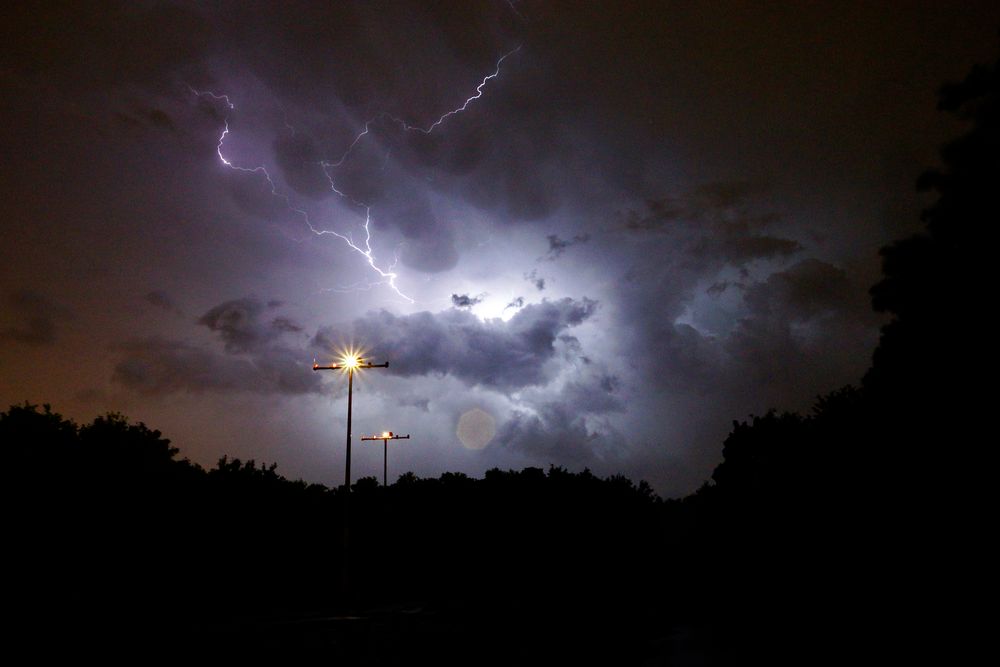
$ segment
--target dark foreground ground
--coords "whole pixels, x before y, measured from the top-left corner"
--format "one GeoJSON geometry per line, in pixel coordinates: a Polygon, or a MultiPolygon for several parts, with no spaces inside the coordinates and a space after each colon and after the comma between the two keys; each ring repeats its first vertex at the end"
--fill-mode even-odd
{"type": "Polygon", "coordinates": [[[366,665],[495,665],[552,664],[669,665],[688,667],[729,663],[709,628],[691,625],[663,626],[650,619],[636,624],[634,619],[626,625],[613,619],[564,613],[562,617],[550,617],[545,610],[491,610],[450,607],[429,608],[404,606],[351,613],[321,614],[222,622],[188,630],[169,650],[221,659],[271,656],[301,663],[320,659],[335,664],[366,665]]]}
{"type": "Polygon", "coordinates": [[[193,625],[180,620],[146,618],[126,610],[96,612],[88,618],[44,617],[38,615],[8,623],[4,654],[30,656],[34,660],[90,660],[144,664],[164,660],[176,661],[211,660],[231,664],[237,661],[272,662],[279,664],[386,665],[520,665],[543,664],[673,665],[689,667],[740,663],[738,646],[727,646],[709,626],[694,624],[664,624],[661,619],[623,614],[619,622],[613,609],[599,619],[591,610],[581,615],[570,610],[497,608],[397,606],[359,611],[322,613],[221,620],[193,625]]]}

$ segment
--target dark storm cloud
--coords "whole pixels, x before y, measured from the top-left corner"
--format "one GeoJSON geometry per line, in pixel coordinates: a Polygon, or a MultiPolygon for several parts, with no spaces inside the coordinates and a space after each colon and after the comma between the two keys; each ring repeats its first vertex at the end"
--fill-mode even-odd
{"type": "Polygon", "coordinates": [[[711,182],[699,185],[680,195],[645,200],[645,211],[629,210],[624,223],[626,228],[635,232],[668,232],[680,226],[689,227],[697,226],[707,231],[718,232],[733,236],[743,236],[755,233],[780,220],[779,216],[773,212],[756,210],[756,205],[768,190],[762,185],[737,181],[733,182],[711,182]]]}
{"type": "Polygon", "coordinates": [[[143,114],[147,121],[153,125],[153,126],[172,131],[176,131],[176,126],[171,116],[164,111],[159,109],[148,109],[143,112],[143,114]]]}
{"type": "MultiPolygon", "coordinates": [[[[577,235],[570,239],[562,239],[557,235],[548,235],[547,239],[549,246],[546,256],[549,259],[555,259],[561,256],[568,248],[578,244],[586,243],[590,240],[590,236],[586,234],[582,235],[577,235]]],[[[544,280],[542,284],[544,287],[544,280]]]]}
{"type": "MultiPolygon", "coordinates": [[[[680,320],[681,305],[661,312],[632,310],[628,314],[642,334],[642,348],[654,345],[656,351],[643,365],[649,384],[674,391],[713,395],[722,405],[752,394],[764,410],[769,407],[800,405],[804,398],[859,379],[877,334],[878,321],[868,305],[864,289],[851,281],[844,269],[816,259],[806,259],[758,281],[746,281],[740,291],[737,309],[730,317],[729,324],[716,331],[705,331],[680,320]]],[[[708,299],[717,299],[724,290],[718,282],[709,289],[708,299]]]]}
{"type": "MultiPolygon", "coordinates": [[[[127,2],[80,3],[71,1],[14,5],[5,9],[2,33],[5,60],[24,75],[31,77],[54,77],[64,89],[90,89],[124,83],[143,83],[166,78],[180,69],[191,65],[207,52],[211,41],[211,27],[207,17],[191,7],[156,3],[149,7],[127,2]]],[[[147,118],[155,124],[159,119],[147,118]]]]}
{"type": "Polygon", "coordinates": [[[216,17],[219,39],[231,47],[241,63],[250,68],[269,87],[288,99],[309,99],[315,104],[330,108],[332,99],[368,115],[381,111],[398,117],[407,112],[412,123],[424,124],[438,117],[444,96],[450,92],[447,83],[466,70],[465,62],[479,65],[473,73],[490,66],[495,59],[495,42],[510,30],[503,27],[511,24],[508,11],[497,3],[475,1],[442,5],[406,2],[371,3],[359,2],[228,5],[216,17]]]}
{"type": "Polygon", "coordinates": [[[6,296],[5,301],[14,324],[0,329],[0,340],[7,340],[31,346],[45,346],[54,344],[57,339],[57,323],[73,318],[73,313],[67,308],[53,302],[39,293],[29,290],[20,290],[6,296]]]}
{"type": "Polygon", "coordinates": [[[581,415],[571,406],[548,402],[532,413],[521,410],[514,411],[497,431],[496,442],[509,449],[551,463],[558,461],[576,467],[591,464],[594,459],[594,450],[600,438],[598,434],[589,432],[581,415]]]}
{"type": "Polygon", "coordinates": [[[123,126],[130,127],[151,127],[172,132],[176,132],[177,128],[175,123],[171,116],[166,112],[160,109],[146,108],[138,108],[128,112],[117,111],[112,114],[114,119],[123,126]]]}
{"type": "Polygon", "coordinates": [[[874,320],[867,302],[867,295],[854,284],[843,269],[817,259],[807,259],[797,263],[785,270],[774,273],[765,280],[747,288],[744,299],[751,311],[757,315],[776,315],[787,321],[806,320],[819,316],[838,313],[851,318],[861,315],[868,321],[874,320]]]}
{"type": "Polygon", "coordinates": [[[275,330],[280,332],[295,333],[303,331],[303,327],[286,317],[276,317],[271,322],[271,327],[275,330]]]}
{"type": "Polygon", "coordinates": [[[113,380],[139,393],[147,395],[159,395],[177,392],[245,392],[294,395],[321,391],[320,379],[311,370],[302,351],[279,347],[265,348],[250,356],[238,356],[222,354],[182,342],[153,338],[147,338],[128,343],[120,348],[126,356],[114,366],[113,380]]]}
{"type": "Polygon", "coordinates": [[[504,447],[531,457],[542,463],[562,461],[575,466],[591,465],[600,458],[614,455],[609,446],[614,439],[614,429],[599,420],[596,428],[588,424],[589,417],[621,412],[626,408],[618,393],[622,382],[614,375],[591,367],[569,381],[555,393],[536,402],[532,411],[514,410],[497,432],[497,442],[504,447]]]}
{"type": "Polygon", "coordinates": [[[536,269],[524,274],[524,279],[532,283],[538,291],[544,291],[546,283],[545,278],[539,277],[536,269]]]}
{"type": "Polygon", "coordinates": [[[798,242],[793,240],[771,236],[750,236],[741,238],[721,239],[707,239],[694,250],[696,254],[715,255],[735,265],[741,265],[757,259],[781,258],[790,256],[802,250],[803,246],[798,242]]]}
{"type": "Polygon", "coordinates": [[[391,360],[398,373],[405,375],[447,374],[458,378],[471,385],[480,385],[504,391],[543,384],[550,380],[555,369],[546,363],[556,356],[556,340],[565,330],[583,323],[596,311],[597,303],[588,299],[576,300],[565,298],[526,306],[506,322],[496,319],[484,321],[464,310],[453,309],[438,313],[422,312],[406,316],[397,316],[385,310],[369,314],[353,322],[348,331],[329,328],[321,330],[313,341],[314,348],[326,354],[344,340],[364,340],[369,352],[391,360]]]}
{"type": "Polygon", "coordinates": [[[453,306],[457,308],[469,308],[481,302],[485,295],[481,295],[474,297],[467,294],[457,295],[459,294],[452,294],[451,299],[453,306]]]}
{"type": "Polygon", "coordinates": [[[253,351],[270,343],[283,333],[291,331],[301,331],[300,327],[284,317],[280,317],[268,320],[264,316],[266,312],[277,307],[252,298],[244,298],[225,302],[211,309],[200,318],[197,322],[219,334],[225,344],[226,351],[232,353],[253,351]]]}
{"type": "Polygon", "coordinates": [[[517,297],[506,305],[503,310],[505,311],[512,308],[515,309],[521,309],[524,305],[524,297],[517,297]]]}
{"type": "Polygon", "coordinates": [[[373,214],[379,223],[387,222],[402,234],[404,243],[400,257],[407,266],[429,273],[445,271],[455,267],[458,262],[459,257],[452,228],[440,220],[434,211],[426,195],[416,190],[401,190],[393,189],[391,197],[387,197],[386,201],[373,210],[373,214]]]}
{"type": "Polygon", "coordinates": [[[228,195],[241,212],[254,217],[261,221],[270,222],[282,220],[289,215],[287,203],[282,199],[274,196],[271,188],[264,178],[248,178],[246,174],[239,172],[232,173],[226,172],[223,179],[228,195]]]}
{"type": "Polygon", "coordinates": [[[315,142],[302,133],[290,134],[286,133],[275,140],[273,147],[276,161],[282,172],[285,182],[298,194],[315,199],[322,199],[333,195],[330,182],[321,164],[324,158],[315,142]]]}
{"type": "Polygon", "coordinates": [[[176,314],[181,314],[182,312],[175,302],[166,292],[159,290],[154,290],[149,292],[145,296],[145,300],[152,305],[163,310],[176,314]]]}
{"type": "Polygon", "coordinates": [[[197,322],[219,335],[224,344],[225,355],[201,346],[181,341],[152,337],[136,340],[120,347],[125,356],[115,367],[113,380],[143,394],[155,395],[181,391],[196,392],[206,391],[223,392],[243,391],[259,393],[298,394],[320,391],[320,379],[307,372],[309,355],[306,351],[281,344],[279,340],[283,334],[302,332],[302,327],[286,317],[271,315],[283,302],[275,300],[263,302],[251,296],[225,302],[207,311],[197,322]]]}
{"type": "Polygon", "coordinates": [[[143,394],[163,394],[179,391],[232,390],[244,385],[253,372],[253,367],[248,360],[228,358],[184,343],[154,338],[148,338],[123,345],[122,350],[127,355],[114,369],[113,380],[143,394]]]}
{"type": "Polygon", "coordinates": [[[871,310],[863,289],[851,281],[843,269],[815,259],[807,259],[745,288],[744,301],[748,311],[725,342],[725,349],[734,368],[743,368],[741,381],[773,383],[776,392],[786,400],[794,400],[795,392],[825,381],[840,384],[857,381],[857,377],[845,376],[844,369],[861,367],[866,359],[859,351],[870,349],[874,342],[878,318],[871,310]]]}
{"type": "Polygon", "coordinates": [[[737,182],[733,183],[710,183],[695,188],[681,196],[647,200],[644,209],[627,211],[624,221],[624,228],[637,235],[661,236],[682,242],[692,255],[725,262],[738,267],[758,259],[784,258],[799,252],[804,248],[798,241],[767,233],[767,229],[780,221],[780,217],[772,212],[758,210],[759,203],[752,197],[762,191],[759,186],[737,182]]]}
{"type": "Polygon", "coordinates": [[[414,407],[425,413],[430,413],[430,398],[405,395],[400,397],[396,401],[397,405],[405,407],[414,407]]]}
{"type": "Polygon", "coordinates": [[[714,283],[706,289],[706,293],[714,295],[721,295],[731,288],[742,289],[746,286],[743,283],[723,280],[714,283]]]}
{"type": "Polygon", "coordinates": [[[842,268],[810,257],[759,280],[717,281],[703,291],[713,301],[733,288],[738,289],[734,310],[716,331],[705,331],[680,320],[687,304],[696,303],[695,276],[676,284],[683,297],[658,309],[636,308],[625,300],[627,318],[641,335],[641,348],[654,347],[657,354],[650,356],[650,381],[661,386],[719,392],[753,390],[745,383],[750,376],[792,401],[796,388],[819,384],[822,374],[815,371],[823,366],[831,384],[855,381],[849,369],[861,371],[879,323],[870,308],[863,286],[855,283],[842,268]]]}
{"type": "Polygon", "coordinates": [[[629,211],[623,220],[635,243],[633,252],[622,254],[629,260],[617,303],[626,324],[626,335],[635,339],[631,347],[652,352],[648,366],[649,381],[677,389],[708,391],[714,386],[721,386],[726,357],[715,338],[731,331],[736,314],[718,311],[718,301],[708,304],[699,301],[699,295],[720,296],[730,287],[750,282],[748,267],[759,260],[782,261],[804,249],[797,241],[768,233],[768,228],[777,223],[778,218],[754,198],[761,187],[740,183],[710,183],[689,189],[683,195],[647,200],[641,209],[629,211]],[[705,305],[716,309],[712,334],[680,321],[686,314],[704,318],[705,305]]]}
{"type": "Polygon", "coordinates": [[[595,369],[582,377],[569,380],[560,391],[559,402],[573,406],[582,412],[590,414],[603,414],[623,411],[625,407],[619,395],[622,383],[619,377],[613,374],[595,369]]]}

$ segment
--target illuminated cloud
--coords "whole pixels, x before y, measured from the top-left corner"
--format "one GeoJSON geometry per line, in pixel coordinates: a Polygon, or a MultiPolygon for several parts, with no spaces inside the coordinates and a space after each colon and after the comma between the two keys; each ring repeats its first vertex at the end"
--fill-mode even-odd
{"type": "Polygon", "coordinates": [[[471,385],[480,385],[504,391],[547,383],[557,371],[556,355],[559,336],[569,329],[585,322],[597,310],[597,302],[585,298],[578,300],[565,298],[526,306],[507,321],[496,319],[484,321],[465,310],[452,309],[438,313],[423,312],[400,316],[385,310],[371,313],[343,327],[322,328],[312,342],[312,347],[320,354],[335,348],[340,340],[362,340],[372,353],[391,360],[396,373],[405,376],[441,374],[454,376],[471,385]]]}

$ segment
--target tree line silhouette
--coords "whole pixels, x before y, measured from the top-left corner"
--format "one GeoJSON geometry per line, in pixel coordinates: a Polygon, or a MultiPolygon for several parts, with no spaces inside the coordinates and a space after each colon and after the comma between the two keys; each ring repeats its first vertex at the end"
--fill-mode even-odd
{"type": "MultiPolygon", "coordinates": [[[[286,479],[272,466],[223,457],[210,471],[182,458],[162,433],[113,413],[79,426],[44,406],[16,405],[0,415],[5,471],[6,610],[18,616],[21,630],[33,633],[57,616],[85,637],[99,636],[111,618],[137,642],[153,645],[194,637],[208,647],[239,636],[239,621],[356,608],[422,608],[425,618],[385,634],[397,643],[348,655],[382,663],[402,662],[420,649],[446,663],[477,654],[480,662],[533,658],[601,657],[626,664],[663,650],[664,627],[698,627],[709,663],[753,655],[827,657],[867,647],[889,660],[919,645],[917,637],[975,622],[961,613],[960,592],[976,585],[983,564],[982,523],[988,485],[981,430],[987,395],[971,378],[990,359],[985,284],[1000,212],[1000,63],[976,67],[963,82],[943,87],[939,106],[969,123],[968,132],[942,149],[943,168],[924,174],[917,185],[938,195],[924,214],[926,231],[883,248],[883,279],[871,289],[874,308],[890,315],[862,383],[821,396],[808,415],[774,411],[734,423],[711,481],[686,498],[663,500],[644,482],[555,468],[487,471],[482,480],[451,472],[429,480],[407,473],[385,488],[374,478],[357,479],[351,495],[351,600],[339,584],[343,491],[286,479]]],[[[299,633],[294,645],[307,645],[307,633],[299,633]]]]}
{"type": "Polygon", "coordinates": [[[645,481],[637,485],[622,475],[601,479],[586,470],[577,474],[558,467],[487,471],[482,480],[451,472],[429,480],[407,473],[385,488],[372,476],[355,481],[351,495],[351,600],[339,584],[344,491],[283,478],[272,465],[224,457],[209,471],[183,458],[160,432],[112,413],[80,427],[44,406],[25,404],[0,413],[0,435],[10,472],[4,491],[11,519],[6,535],[15,559],[7,564],[13,585],[5,606],[26,618],[69,617],[88,638],[96,632],[94,611],[114,615],[116,624],[144,642],[161,642],[174,633],[190,637],[235,622],[294,614],[342,611],[348,603],[362,609],[399,605],[447,610],[476,608],[493,620],[479,629],[492,634],[506,616],[526,627],[556,632],[570,620],[541,622],[549,614],[574,612],[575,622],[589,622],[583,612],[595,598],[627,608],[648,594],[646,577],[662,565],[662,502],[645,481]]]}

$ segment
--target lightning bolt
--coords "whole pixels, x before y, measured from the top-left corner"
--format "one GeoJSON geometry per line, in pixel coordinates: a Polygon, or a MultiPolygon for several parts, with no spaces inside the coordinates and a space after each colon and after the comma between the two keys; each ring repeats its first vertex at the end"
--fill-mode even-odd
{"type": "Polygon", "coordinates": [[[519,45],[513,49],[503,54],[498,60],[492,73],[484,77],[476,88],[476,93],[465,100],[461,106],[446,112],[426,128],[411,124],[403,119],[381,112],[365,122],[363,129],[354,139],[342,155],[336,161],[320,163],[325,169],[341,167],[359,143],[370,133],[372,125],[380,121],[389,120],[398,125],[405,131],[416,131],[425,134],[429,134],[449,118],[465,111],[472,102],[481,98],[486,84],[491,80],[499,76],[501,65],[508,57],[520,51],[523,46],[519,45]]]}
{"type": "Polygon", "coordinates": [[[463,105],[457,108],[442,114],[436,121],[426,128],[422,128],[418,126],[414,126],[398,118],[390,117],[393,121],[399,124],[407,131],[418,131],[428,135],[437,127],[450,117],[465,111],[472,102],[481,98],[484,88],[489,81],[499,76],[501,63],[511,55],[520,51],[521,45],[518,46],[501,56],[497,62],[493,73],[486,76],[477,87],[474,95],[466,99],[463,105]]]}
{"type": "MultiPolygon", "coordinates": [[[[239,172],[262,175],[269,185],[271,194],[285,202],[287,208],[302,218],[311,232],[319,236],[331,234],[345,241],[350,248],[363,256],[367,264],[383,279],[377,283],[389,286],[397,295],[411,303],[413,299],[401,291],[395,282],[399,275],[393,271],[398,260],[397,256],[385,271],[377,265],[371,246],[371,223],[370,206],[366,206],[366,216],[364,226],[366,234],[363,248],[354,243],[350,235],[344,235],[332,230],[323,229],[314,225],[307,212],[293,204],[289,195],[280,191],[275,181],[265,166],[246,167],[235,164],[224,154],[223,149],[226,138],[230,133],[229,120],[229,112],[237,110],[228,95],[215,93],[210,91],[200,91],[189,86],[190,91],[199,98],[205,97],[223,103],[228,110],[223,120],[223,128],[217,143],[217,153],[220,160],[226,167],[239,172]]],[[[335,188],[333,188],[338,195],[349,199],[355,203],[359,203],[335,188]]],[[[285,120],[285,126],[295,131],[285,120]]]]}
{"type": "MultiPolygon", "coordinates": [[[[485,76],[476,88],[475,94],[467,98],[462,105],[444,113],[427,127],[422,127],[382,112],[368,120],[337,161],[323,161],[319,163],[330,185],[331,190],[340,197],[365,210],[364,232],[365,236],[363,243],[355,243],[352,235],[318,227],[311,220],[307,211],[294,205],[289,195],[280,190],[264,164],[250,167],[235,164],[224,154],[224,144],[231,131],[229,126],[230,114],[237,109],[228,95],[187,87],[197,98],[207,98],[226,106],[222,131],[217,142],[217,154],[223,165],[230,169],[245,173],[262,175],[269,185],[271,194],[284,202],[288,210],[301,217],[311,232],[317,236],[332,235],[345,242],[349,248],[362,256],[367,264],[382,280],[368,284],[366,289],[379,285],[386,285],[407,302],[414,303],[414,299],[402,292],[396,283],[398,275],[394,270],[398,262],[398,249],[391,264],[385,270],[377,264],[371,244],[372,236],[371,205],[356,199],[338,188],[331,171],[341,167],[358,145],[370,132],[374,123],[388,120],[396,124],[405,132],[414,131],[429,134],[444,123],[449,118],[463,112],[475,101],[481,98],[488,82],[499,76],[502,62],[522,48],[518,46],[499,57],[492,73],[485,76]]],[[[286,115],[284,123],[294,136],[295,130],[289,123],[286,115]]],[[[385,163],[389,160],[391,149],[386,154],[385,163]]]]}

